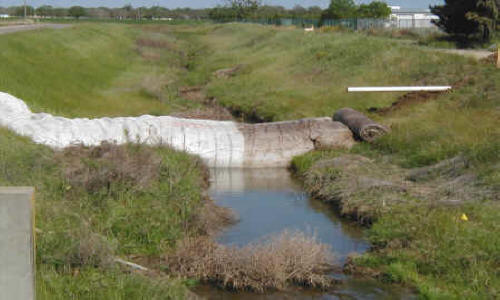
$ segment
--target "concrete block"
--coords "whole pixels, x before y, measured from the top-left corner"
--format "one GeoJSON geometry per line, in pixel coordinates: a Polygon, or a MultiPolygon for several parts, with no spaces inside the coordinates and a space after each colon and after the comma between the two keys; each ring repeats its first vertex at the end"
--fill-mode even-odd
{"type": "Polygon", "coordinates": [[[34,189],[30,187],[6,187],[0,189],[0,299],[18,300],[28,300],[35,299],[35,271],[34,238],[33,232],[34,224],[34,189]]]}

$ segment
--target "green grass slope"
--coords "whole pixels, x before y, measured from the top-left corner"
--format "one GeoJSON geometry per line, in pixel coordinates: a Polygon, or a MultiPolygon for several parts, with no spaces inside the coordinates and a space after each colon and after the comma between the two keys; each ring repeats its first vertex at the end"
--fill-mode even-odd
{"type": "Polygon", "coordinates": [[[459,81],[476,67],[473,62],[465,58],[429,51],[425,51],[397,40],[354,33],[325,33],[307,34],[300,30],[253,25],[232,24],[208,27],[204,30],[198,30],[197,42],[205,45],[204,54],[193,70],[207,76],[212,71],[240,64],[244,65],[241,72],[228,80],[212,80],[208,86],[209,95],[216,97],[221,104],[248,113],[254,113],[262,119],[275,121],[305,117],[331,115],[336,109],[347,106],[364,110],[370,107],[381,107],[389,105],[401,94],[348,94],[344,91],[349,86],[406,85],[448,85],[459,81]]]}
{"type": "Polygon", "coordinates": [[[194,67],[185,75],[195,84],[205,84],[208,96],[213,97],[222,105],[229,108],[250,120],[276,121],[306,117],[331,116],[336,109],[350,107],[363,111],[392,128],[392,134],[379,141],[374,147],[383,153],[394,154],[400,164],[407,167],[427,165],[458,154],[463,153],[473,160],[492,167],[499,162],[500,129],[498,125],[500,98],[500,74],[494,66],[465,57],[437,52],[394,39],[342,32],[308,34],[296,29],[244,24],[228,24],[175,29],[171,33],[191,44],[203,46],[194,61],[194,67]],[[369,108],[379,108],[391,106],[403,93],[346,93],[346,86],[385,86],[389,85],[452,85],[457,86],[452,92],[417,103],[410,103],[395,111],[382,115],[367,112],[369,108]],[[235,66],[243,65],[236,75],[226,79],[218,79],[211,75],[216,70],[235,66]]]}
{"type": "Polygon", "coordinates": [[[184,109],[190,105],[182,102],[177,95],[177,83],[184,70],[186,56],[175,48],[183,46],[155,27],[109,24],[79,24],[65,29],[52,30],[47,29],[0,36],[0,60],[3,64],[0,68],[0,89],[24,100],[34,111],[42,111],[72,117],[131,116],[145,114],[167,114],[174,110],[184,109]],[[140,44],[141,39],[147,43],[140,44]]]}
{"type": "MultiPolygon", "coordinates": [[[[239,24],[183,26],[139,26],[112,24],[79,24],[67,29],[26,32],[0,36],[0,89],[25,100],[32,109],[70,116],[87,117],[150,114],[167,114],[175,111],[201,107],[200,103],[179,97],[178,88],[184,86],[202,86],[205,94],[246,119],[273,121],[306,117],[332,115],[336,109],[347,106],[366,112],[372,107],[387,107],[402,94],[346,94],[346,86],[377,85],[435,85],[460,83],[452,92],[416,103],[410,103],[385,114],[367,113],[373,118],[391,127],[393,132],[371,145],[360,144],[352,150],[405,168],[423,166],[460,154],[466,157],[479,182],[498,194],[500,190],[500,72],[493,66],[467,58],[431,51],[394,39],[342,32],[305,34],[302,30],[239,24]],[[242,65],[236,75],[226,79],[213,78],[214,70],[242,65]]],[[[175,282],[165,289],[164,281],[125,275],[121,270],[102,266],[98,255],[81,256],[90,240],[103,246],[94,250],[101,254],[155,256],[165,251],[186,234],[186,223],[200,199],[202,175],[195,160],[183,154],[163,149],[152,149],[160,158],[160,175],[145,189],[135,190],[123,182],[95,191],[69,184],[66,170],[57,153],[2,130],[0,136],[0,185],[35,185],[38,190],[37,207],[39,235],[37,254],[39,284],[37,288],[42,298],[94,298],[101,293],[112,299],[143,293],[148,298],[177,297],[183,286],[175,282]]],[[[386,280],[416,285],[424,298],[485,298],[498,296],[498,221],[498,204],[486,198],[464,207],[446,208],[403,206],[380,218],[369,231],[369,236],[381,248],[359,259],[359,264],[382,270],[386,280]],[[471,218],[467,224],[457,221],[463,211],[471,218]]],[[[303,174],[318,159],[335,157],[336,152],[313,152],[294,161],[303,174]]],[[[102,164],[101,160],[85,157],[80,162],[92,169],[102,164]]],[[[128,153],[148,152],[148,148],[126,146],[128,153]]]]}

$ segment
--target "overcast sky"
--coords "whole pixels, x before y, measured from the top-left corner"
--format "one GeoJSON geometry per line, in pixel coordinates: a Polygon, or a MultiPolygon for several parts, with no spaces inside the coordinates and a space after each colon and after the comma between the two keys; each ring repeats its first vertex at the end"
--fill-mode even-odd
{"type": "MultiPolygon", "coordinates": [[[[140,6],[148,6],[158,5],[170,8],[185,7],[199,8],[212,7],[223,2],[223,0],[26,0],[30,5],[38,7],[45,4],[60,7],[67,7],[75,5],[90,7],[106,6],[107,7],[121,7],[130,3],[135,7],[140,6]]],[[[263,4],[276,5],[281,5],[289,8],[298,4],[307,7],[317,5],[323,7],[328,6],[329,0],[263,0],[263,4]]],[[[399,5],[406,8],[426,8],[430,5],[439,4],[443,2],[442,0],[385,0],[390,5],[399,5]]],[[[0,0],[0,6],[6,6],[21,5],[24,0],[0,0]]],[[[369,0],[355,0],[358,4],[372,2],[369,0]]]]}

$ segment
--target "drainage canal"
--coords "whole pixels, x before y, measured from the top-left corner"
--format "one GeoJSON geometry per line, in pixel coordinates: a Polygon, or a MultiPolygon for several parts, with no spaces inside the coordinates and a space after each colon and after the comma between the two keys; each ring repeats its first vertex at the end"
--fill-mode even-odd
{"type": "MultiPolygon", "coordinates": [[[[337,217],[330,206],[315,199],[310,199],[302,189],[299,183],[294,180],[286,169],[212,169],[210,195],[218,204],[233,209],[237,215],[239,221],[219,234],[217,242],[228,245],[244,246],[249,243],[258,241],[272,234],[280,233],[285,230],[299,230],[316,236],[319,241],[330,245],[337,258],[336,264],[342,265],[350,253],[363,253],[369,249],[369,243],[363,238],[362,229],[358,226],[342,220],[337,217]]],[[[411,292],[396,286],[386,285],[373,280],[351,278],[339,273],[331,275],[343,281],[331,291],[326,292],[296,289],[285,292],[276,292],[267,294],[239,293],[228,292],[206,285],[199,286],[194,292],[200,296],[210,299],[409,299],[414,298],[411,292]]]]}

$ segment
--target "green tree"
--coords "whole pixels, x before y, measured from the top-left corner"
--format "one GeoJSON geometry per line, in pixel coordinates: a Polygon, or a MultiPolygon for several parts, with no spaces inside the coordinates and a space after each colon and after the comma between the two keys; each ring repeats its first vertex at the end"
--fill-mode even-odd
{"type": "Polygon", "coordinates": [[[78,19],[81,17],[86,15],[86,11],[84,7],[78,6],[73,6],[69,8],[68,12],[69,16],[73,17],[77,19],[78,19]]]}
{"type": "Polygon", "coordinates": [[[257,10],[259,8],[260,4],[260,0],[226,0],[226,6],[229,7],[233,10],[234,14],[237,19],[243,19],[251,17],[257,10]]]}
{"type": "Polygon", "coordinates": [[[494,34],[496,27],[496,21],[498,17],[498,9],[496,4],[496,0],[446,0],[444,5],[431,7],[431,11],[435,14],[439,16],[439,20],[434,23],[452,36],[451,37],[462,43],[468,44],[475,41],[488,42],[494,34]]]}
{"type": "Polygon", "coordinates": [[[356,16],[356,12],[357,8],[353,0],[331,0],[329,7],[324,11],[322,15],[322,19],[339,19],[352,18],[356,16]]]}
{"type": "MultiPolygon", "coordinates": [[[[24,16],[24,6],[17,6],[19,7],[15,7],[14,14],[16,16],[24,16]]],[[[35,11],[34,7],[30,6],[26,6],[26,12],[27,16],[31,16],[34,15],[35,11]]]]}
{"type": "Polygon", "coordinates": [[[53,7],[49,5],[44,5],[39,7],[35,10],[35,11],[37,15],[43,17],[52,16],[53,14],[53,7]]]}
{"type": "Polygon", "coordinates": [[[247,19],[255,16],[260,6],[260,0],[226,0],[225,6],[218,6],[214,8],[209,11],[209,18],[221,21],[238,20],[243,19],[247,19]]]}
{"type": "Polygon", "coordinates": [[[391,9],[390,8],[385,2],[375,1],[367,5],[365,4],[360,5],[357,10],[356,15],[357,17],[362,18],[385,18],[389,17],[391,13],[391,9]]]}

